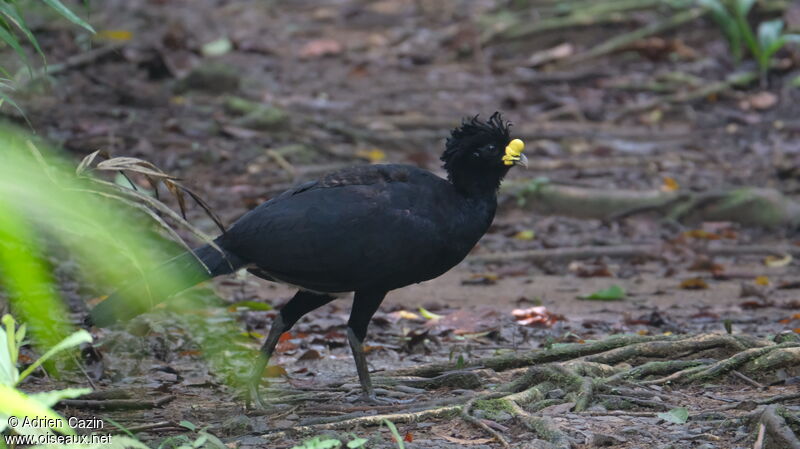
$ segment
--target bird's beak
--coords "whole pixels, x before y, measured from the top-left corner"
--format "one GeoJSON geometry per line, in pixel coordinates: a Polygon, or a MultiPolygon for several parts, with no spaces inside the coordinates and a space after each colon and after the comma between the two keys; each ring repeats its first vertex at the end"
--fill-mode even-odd
{"type": "Polygon", "coordinates": [[[503,161],[506,166],[520,165],[527,168],[528,160],[522,152],[524,149],[524,144],[522,140],[518,139],[514,139],[505,147],[505,153],[502,158],[503,161]]]}

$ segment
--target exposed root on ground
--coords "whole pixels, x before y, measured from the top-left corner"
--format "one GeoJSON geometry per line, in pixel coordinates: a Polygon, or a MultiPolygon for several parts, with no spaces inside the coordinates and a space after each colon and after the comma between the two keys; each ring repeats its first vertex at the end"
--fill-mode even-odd
{"type": "MultiPolygon", "coordinates": [[[[364,416],[351,413],[310,421],[303,426],[276,430],[261,436],[270,440],[291,434],[350,429],[354,427],[380,425],[385,420],[401,423],[456,416],[506,447],[512,443],[504,433],[508,429],[493,420],[502,413],[507,414],[557,448],[569,449],[574,443],[568,429],[561,429],[551,417],[568,411],[590,415],[652,416],[678,407],[684,396],[671,392],[670,387],[746,378],[746,384],[767,388],[752,378],[772,379],[777,369],[796,369],[800,364],[800,341],[775,342],[741,335],[703,334],[691,336],[618,336],[599,341],[566,345],[481,359],[460,367],[447,363],[431,364],[384,373],[378,383],[393,388],[410,387],[427,390],[450,389],[462,395],[407,407],[400,412],[364,416]],[[477,390],[488,383],[495,384],[490,390],[468,394],[469,390],[477,390]],[[742,377],[724,377],[735,372],[742,377]],[[662,385],[657,390],[649,386],[662,385]]],[[[800,424],[800,419],[780,404],[799,399],[800,394],[789,394],[751,402],[753,412],[739,417],[724,415],[732,427],[745,418],[752,429],[754,442],[762,426],[760,438],[779,442],[783,447],[800,448],[793,426],[800,424]]],[[[739,404],[696,414],[696,419],[713,419],[722,412],[741,408],[739,404]]]]}

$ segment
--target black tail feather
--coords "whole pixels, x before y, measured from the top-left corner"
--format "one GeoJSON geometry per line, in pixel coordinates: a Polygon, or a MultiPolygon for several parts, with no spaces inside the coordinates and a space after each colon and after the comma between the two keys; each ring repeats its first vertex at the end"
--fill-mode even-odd
{"type": "Polygon", "coordinates": [[[121,320],[127,320],[147,311],[154,305],[164,301],[171,296],[210,278],[231,273],[242,267],[244,263],[238,257],[226,252],[225,256],[208,244],[194,250],[194,255],[186,252],[173,258],[161,265],[144,278],[132,282],[116,292],[93,308],[87,318],[87,324],[105,327],[121,320]]]}

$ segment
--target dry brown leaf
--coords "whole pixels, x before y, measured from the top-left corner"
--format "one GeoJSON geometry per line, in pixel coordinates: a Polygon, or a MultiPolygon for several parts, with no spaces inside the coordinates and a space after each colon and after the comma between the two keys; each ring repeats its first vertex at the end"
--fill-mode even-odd
{"type": "Polygon", "coordinates": [[[336,55],[342,52],[343,48],[342,44],[333,39],[327,38],[320,38],[322,39],[317,39],[307,42],[300,50],[298,55],[302,58],[315,58],[327,56],[336,55]]]}
{"type": "Polygon", "coordinates": [[[683,289],[688,289],[693,290],[706,289],[710,287],[704,279],[695,277],[696,278],[691,278],[683,280],[679,286],[683,289]]]}
{"type": "Polygon", "coordinates": [[[668,177],[663,178],[663,183],[660,190],[664,192],[673,192],[679,190],[680,187],[677,181],[674,178],[668,177]]]}
{"type": "Polygon", "coordinates": [[[759,110],[765,110],[773,107],[778,101],[777,95],[767,91],[763,91],[754,94],[748,97],[746,101],[748,106],[754,109],[759,110]]]}
{"type": "Polygon", "coordinates": [[[518,324],[529,326],[539,326],[550,327],[558,321],[564,320],[563,316],[551,313],[543,306],[536,306],[525,309],[515,309],[511,312],[518,324]]]}

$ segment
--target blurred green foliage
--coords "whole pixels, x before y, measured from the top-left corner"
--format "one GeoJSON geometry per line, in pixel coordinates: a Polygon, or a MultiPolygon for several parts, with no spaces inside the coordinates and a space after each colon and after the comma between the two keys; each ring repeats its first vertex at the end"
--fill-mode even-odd
{"type": "MultiPolygon", "coordinates": [[[[22,44],[27,41],[41,57],[45,62],[45,56],[36,37],[25,20],[25,11],[37,7],[36,3],[40,3],[72,23],[92,33],[96,32],[93,28],[59,0],[0,0],[0,50],[4,45],[12,49],[31,75],[33,74],[33,67],[22,44]]],[[[0,107],[6,102],[21,111],[19,107],[5,91],[13,89],[12,77],[9,73],[10,67],[4,64],[0,64],[0,103],[0,107]]]]}
{"type": "Polygon", "coordinates": [[[780,18],[759,23],[755,32],[747,18],[755,4],[755,0],[699,0],[700,4],[709,10],[714,20],[719,26],[727,41],[735,62],[740,62],[745,48],[757,62],[761,77],[763,82],[770,68],[773,56],[788,42],[800,42],[800,35],[783,33],[784,23],[780,18]]]}

